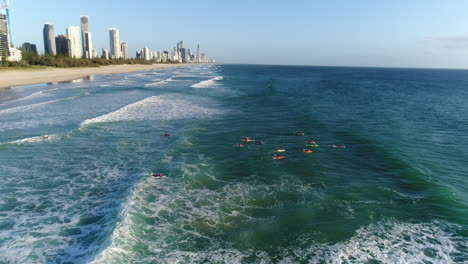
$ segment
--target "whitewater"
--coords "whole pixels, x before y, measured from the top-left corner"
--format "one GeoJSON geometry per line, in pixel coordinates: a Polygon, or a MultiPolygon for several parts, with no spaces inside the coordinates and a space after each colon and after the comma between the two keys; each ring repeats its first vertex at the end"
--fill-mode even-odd
{"type": "Polygon", "coordinates": [[[97,76],[77,83],[45,84],[21,87],[0,93],[0,263],[466,263],[468,259],[468,180],[466,176],[468,152],[460,142],[468,141],[465,115],[468,111],[465,71],[248,65],[195,65],[133,73],[97,76]],[[283,161],[271,159],[281,145],[285,149],[283,161]],[[241,141],[245,136],[260,141],[247,143],[241,141]],[[317,146],[307,146],[307,140],[316,140],[317,146]],[[154,178],[153,174],[164,174],[164,178],[154,178]],[[347,148],[335,148],[342,143],[347,148]],[[310,147],[313,153],[303,152],[310,147]]]}

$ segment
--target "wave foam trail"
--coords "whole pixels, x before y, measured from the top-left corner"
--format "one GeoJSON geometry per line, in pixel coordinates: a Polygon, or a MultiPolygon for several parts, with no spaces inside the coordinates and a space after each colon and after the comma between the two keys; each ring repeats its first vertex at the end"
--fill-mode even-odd
{"type": "MultiPolygon", "coordinates": [[[[147,87],[156,86],[170,82],[174,81],[173,77],[171,77],[167,79],[161,81],[157,80],[157,82],[146,84],[143,86],[147,87]]],[[[156,81],[155,79],[154,81],[156,81]]]]}
{"type": "Polygon", "coordinates": [[[34,99],[45,96],[51,96],[41,91],[37,92],[36,92],[24,97],[17,99],[5,102],[5,103],[0,104],[1,105],[8,104],[10,103],[22,101],[34,99]]]}
{"type": "Polygon", "coordinates": [[[75,96],[71,96],[73,97],[69,97],[53,100],[44,102],[33,104],[21,106],[10,108],[3,110],[0,111],[0,114],[8,114],[12,113],[21,112],[34,109],[35,108],[39,107],[52,103],[68,100],[71,100],[77,97],[75,96]]]}
{"type": "Polygon", "coordinates": [[[170,120],[190,118],[201,118],[209,115],[218,114],[219,111],[212,109],[195,105],[190,101],[182,99],[172,99],[172,95],[166,96],[152,96],[137,102],[125,106],[113,112],[94,118],[83,121],[82,126],[94,123],[106,122],[127,121],[156,120],[170,120]]]}
{"type": "Polygon", "coordinates": [[[217,85],[216,81],[219,81],[223,79],[223,77],[219,76],[216,77],[208,80],[206,80],[202,81],[191,86],[193,88],[207,88],[212,87],[216,85],[217,85]]]}
{"type": "Polygon", "coordinates": [[[56,134],[52,135],[48,135],[31,137],[17,140],[10,142],[7,143],[9,144],[24,144],[31,143],[46,142],[59,139],[63,137],[64,136],[59,134],[56,134]]]}

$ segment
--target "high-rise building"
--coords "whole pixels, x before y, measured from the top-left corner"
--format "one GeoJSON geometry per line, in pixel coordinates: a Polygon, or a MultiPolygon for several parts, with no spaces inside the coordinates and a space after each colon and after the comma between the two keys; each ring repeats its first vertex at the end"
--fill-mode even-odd
{"type": "MultiPolygon", "coordinates": [[[[86,58],[90,58],[92,54],[92,42],[90,41],[88,42],[86,38],[86,33],[89,33],[89,17],[87,16],[81,16],[80,19],[81,30],[82,46],[82,55],[86,58]]],[[[91,39],[91,36],[89,36],[89,39],[91,39]]]]}
{"type": "Polygon", "coordinates": [[[22,49],[23,51],[32,53],[37,54],[37,48],[35,44],[28,43],[26,42],[27,43],[22,44],[22,49]]]}
{"type": "Polygon", "coordinates": [[[67,36],[61,34],[56,37],[55,38],[56,50],[56,54],[64,56],[70,56],[71,49],[70,48],[70,41],[67,37],[67,36]]]}
{"type": "Polygon", "coordinates": [[[149,48],[145,47],[143,50],[143,59],[146,60],[150,60],[150,53],[149,48]]]}
{"type": "Polygon", "coordinates": [[[92,39],[91,32],[86,32],[84,35],[84,37],[85,45],[83,45],[86,49],[84,53],[85,58],[94,58],[93,55],[92,43],[92,39]]]}
{"type": "Polygon", "coordinates": [[[121,42],[121,55],[123,59],[128,59],[128,44],[125,42],[121,42]]]}
{"type": "Polygon", "coordinates": [[[92,58],[97,58],[98,57],[97,53],[97,50],[96,49],[92,49],[92,58]]]}
{"type": "Polygon", "coordinates": [[[200,46],[198,43],[197,47],[196,58],[196,62],[199,63],[200,61],[200,46]]]}
{"type": "Polygon", "coordinates": [[[109,28],[109,32],[110,48],[110,57],[113,58],[120,58],[121,56],[120,44],[119,35],[119,30],[114,28],[109,28]]]}
{"type": "Polygon", "coordinates": [[[8,27],[6,15],[0,14],[0,57],[5,56],[6,58],[9,54],[9,47],[10,49],[8,38],[8,27]]]}
{"type": "Polygon", "coordinates": [[[108,60],[109,58],[109,52],[108,50],[103,48],[102,51],[102,58],[108,60]]]}
{"type": "Polygon", "coordinates": [[[70,56],[74,58],[81,58],[82,56],[81,43],[80,38],[81,40],[79,28],[75,26],[69,26],[67,29],[67,35],[70,42],[69,41],[70,56]]]}
{"type": "Polygon", "coordinates": [[[44,26],[43,32],[44,44],[44,49],[46,54],[55,55],[56,53],[56,45],[54,35],[54,25],[51,23],[46,23],[44,26]]]}
{"type": "Polygon", "coordinates": [[[186,63],[187,62],[186,59],[186,54],[187,56],[185,48],[181,48],[180,52],[181,54],[182,63],[186,63]]]}
{"type": "Polygon", "coordinates": [[[169,57],[169,53],[167,51],[163,51],[162,58],[162,62],[165,63],[168,61],[169,57]]]}

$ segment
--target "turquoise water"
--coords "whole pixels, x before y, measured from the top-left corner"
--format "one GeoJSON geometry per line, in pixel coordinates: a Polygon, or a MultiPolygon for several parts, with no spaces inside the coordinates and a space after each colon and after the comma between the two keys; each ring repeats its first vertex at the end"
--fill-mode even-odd
{"type": "Polygon", "coordinates": [[[0,263],[468,263],[468,71],[241,65],[198,65],[118,75],[103,75],[67,83],[24,86],[0,92],[0,263]],[[272,160],[273,151],[281,145],[286,149],[284,160],[272,160]],[[264,144],[248,143],[241,147],[234,147],[245,137],[263,140],[264,144]],[[306,140],[315,140],[319,147],[310,147],[314,153],[304,154],[306,140]],[[167,177],[158,179],[148,175],[161,172],[167,177]],[[296,130],[304,132],[304,136],[295,135],[296,130]],[[343,143],[347,148],[332,147],[343,143]]]}

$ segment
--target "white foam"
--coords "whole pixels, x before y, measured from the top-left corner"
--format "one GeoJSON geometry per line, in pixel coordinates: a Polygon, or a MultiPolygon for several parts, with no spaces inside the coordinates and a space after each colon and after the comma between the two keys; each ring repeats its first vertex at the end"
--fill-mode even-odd
{"type": "Polygon", "coordinates": [[[59,139],[63,137],[64,136],[59,134],[55,134],[53,135],[48,135],[48,137],[42,136],[38,136],[21,139],[13,141],[12,141],[5,144],[24,144],[33,143],[44,142],[48,142],[59,139]]]}
{"type": "Polygon", "coordinates": [[[45,96],[47,96],[49,95],[45,93],[42,91],[38,91],[40,92],[36,92],[24,97],[17,99],[5,102],[5,103],[0,104],[1,105],[2,105],[14,102],[29,100],[34,99],[45,96]]]}
{"type": "Polygon", "coordinates": [[[71,97],[70,97],[53,100],[39,103],[22,106],[15,107],[3,110],[0,111],[0,114],[7,114],[19,112],[22,112],[30,110],[49,104],[66,100],[70,100],[75,98],[75,96],[71,97]]]}
{"type": "Polygon", "coordinates": [[[82,126],[94,123],[106,122],[129,121],[154,120],[170,120],[192,118],[200,118],[219,113],[219,111],[212,109],[195,105],[190,101],[182,99],[172,99],[175,95],[165,95],[163,96],[152,96],[137,102],[125,106],[113,112],[94,118],[83,121],[82,126]]]}
{"type": "Polygon", "coordinates": [[[170,77],[170,78],[160,81],[159,80],[155,82],[143,85],[146,87],[156,86],[164,84],[170,82],[174,81],[173,77],[170,77]]]}
{"type": "Polygon", "coordinates": [[[217,85],[216,81],[219,81],[223,79],[223,77],[219,76],[218,76],[211,79],[202,81],[198,83],[191,86],[193,88],[209,88],[214,86],[217,85]]]}

